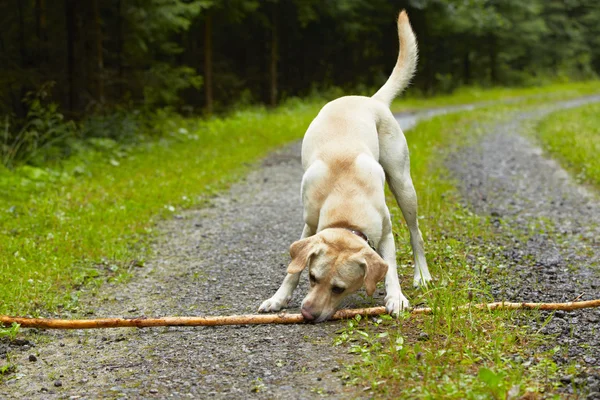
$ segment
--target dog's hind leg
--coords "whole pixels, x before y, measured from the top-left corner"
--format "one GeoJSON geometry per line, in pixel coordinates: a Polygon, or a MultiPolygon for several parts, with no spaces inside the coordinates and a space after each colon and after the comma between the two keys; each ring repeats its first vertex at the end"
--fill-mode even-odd
{"type": "Polygon", "coordinates": [[[425,256],[423,238],[418,225],[417,212],[417,195],[410,174],[410,162],[406,140],[399,126],[395,124],[388,124],[389,132],[383,132],[379,134],[380,148],[380,162],[385,171],[388,184],[401,210],[410,232],[410,240],[414,258],[414,286],[425,286],[431,279],[425,256]]]}
{"type": "MultiPolygon", "coordinates": [[[[260,312],[269,312],[278,311],[286,307],[291,299],[293,293],[299,282],[301,272],[292,274],[288,273],[276,293],[270,298],[264,301],[260,306],[258,310],[260,312]]],[[[313,235],[314,234],[306,224],[300,237],[303,239],[313,235]]]]}

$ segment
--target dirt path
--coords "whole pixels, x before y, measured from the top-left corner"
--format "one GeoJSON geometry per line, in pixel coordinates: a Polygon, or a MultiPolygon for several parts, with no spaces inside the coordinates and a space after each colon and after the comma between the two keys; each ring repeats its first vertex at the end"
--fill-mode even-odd
{"type": "MultiPolygon", "coordinates": [[[[600,101],[600,95],[588,98],[557,103],[528,112],[514,114],[508,121],[489,128],[477,144],[451,156],[447,164],[457,180],[464,197],[477,214],[490,215],[496,228],[497,245],[504,246],[508,264],[504,266],[502,273],[491,276],[494,296],[497,300],[559,302],[600,298],[600,199],[596,193],[577,184],[558,163],[546,157],[541,150],[524,131],[524,122],[537,120],[555,109],[574,107],[587,102],[600,101]]],[[[557,312],[551,322],[544,326],[544,321],[528,322],[534,329],[557,337],[544,347],[550,349],[561,346],[553,359],[560,364],[577,363],[579,375],[562,377],[568,392],[574,393],[571,383],[586,387],[585,391],[592,393],[589,398],[600,399],[600,310],[587,310],[576,312],[557,312]]]]}
{"type": "MultiPolygon", "coordinates": [[[[49,331],[40,333],[39,345],[28,353],[20,353],[18,375],[7,383],[8,398],[66,398],[72,396],[99,398],[169,396],[199,398],[311,398],[323,393],[335,398],[345,398],[347,389],[340,378],[343,373],[342,363],[348,355],[330,345],[336,330],[342,327],[338,322],[316,325],[272,326],[85,331],[49,331]],[[30,352],[37,355],[37,362],[26,361],[30,352]],[[63,386],[53,385],[58,379],[63,386]]],[[[84,297],[83,305],[100,316],[181,315],[208,315],[254,313],[263,300],[271,296],[281,283],[289,257],[287,248],[301,233],[301,205],[299,197],[301,174],[298,143],[270,156],[259,169],[231,188],[229,192],[213,200],[209,208],[186,211],[160,226],[161,234],[154,247],[155,254],[127,285],[105,285],[98,298],[84,297]]],[[[306,289],[304,281],[292,303],[297,308],[306,289]]]]}
{"type": "MultiPolygon", "coordinates": [[[[344,385],[344,364],[352,361],[351,356],[331,344],[340,323],[313,325],[195,328],[162,328],[138,330],[66,331],[41,331],[35,338],[35,347],[16,352],[17,373],[0,388],[0,398],[137,398],[141,397],[240,398],[317,398],[325,394],[332,398],[357,398],[369,396],[358,388],[344,385]],[[32,353],[38,361],[27,360],[32,353]]],[[[128,284],[104,285],[98,296],[82,295],[82,308],[99,316],[184,315],[211,315],[255,312],[261,301],[271,296],[281,283],[288,260],[287,247],[299,237],[302,225],[299,191],[301,175],[299,142],[269,156],[261,167],[213,201],[211,207],[183,212],[175,218],[160,225],[161,234],[154,245],[155,254],[128,284]]],[[[456,158],[451,164],[452,170],[464,180],[463,188],[467,197],[478,211],[498,213],[500,221],[499,237],[511,237],[502,231],[505,221],[514,220],[517,226],[541,215],[560,216],[559,227],[567,232],[565,237],[587,248],[592,256],[582,258],[597,261],[598,251],[589,250],[600,239],[599,232],[590,227],[589,221],[600,218],[597,200],[580,195],[578,187],[569,181],[555,164],[544,160],[517,132],[517,122],[496,127],[477,148],[478,157],[456,158]],[[560,201],[568,202],[569,206],[556,212],[560,201]],[[547,200],[550,195],[557,201],[553,207],[547,200]],[[540,188],[533,189],[530,184],[533,179],[540,188]],[[568,222],[571,213],[576,222],[568,222]],[[542,167],[538,175],[533,170],[542,167]]],[[[579,252],[564,253],[559,242],[547,253],[549,238],[540,236],[539,243],[522,243],[515,253],[516,287],[509,293],[499,284],[498,296],[535,300],[541,298],[526,290],[536,285],[523,284],[533,273],[544,286],[546,279],[541,270],[550,264],[556,272],[547,285],[570,284],[573,276],[561,273],[572,260],[583,261],[579,252]],[[525,255],[540,253],[533,269],[520,267],[525,255]]],[[[581,281],[575,289],[552,290],[543,299],[573,299],[581,290],[599,295],[591,266],[577,269],[581,281]]],[[[304,278],[292,302],[292,307],[298,307],[307,286],[304,278]]],[[[347,306],[365,306],[361,296],[354,296],[347,306]]],[[[403,115],[399,119],[405,128],[415,117],[403,115]]],[[[574,318],[584,322],[594,313],[578,313],[574,318]]],[[[380,292],[375,301],[383,304],[380,292]]],[[[595,361],[600,358],[589,352],[595,361]]],[[[569,317],[568,325],[576,323],[569,317]]]]}
{"type": "MultiPolygon", "coordinates": [[[[345,325],[338,323],[326,323],[317,325],[147,329],[143,330],[63,331],[42,331],[35,337],[34,342],[21,348],[13,362],[19,365],[18,372],[0,388],[0,398],[70,398],[74,396],[94,398],[161,397],[270,398],[316,398],[326,395],[331,398],[360,398],[369,396],[356,388],[344,386],[344,363],[352,360],[346,351],[332,346],[336,331],[345,325]],[[35,362],[27,360],[32,353],[37,358],[35,362]]],[[[185,211],[157,227],[161,233],[153,247],[155,254],[127,285],[104,285],[97,297],[84,293],[81,299],[82,309],[99,316],[121,317],[179,315],[213,315],[254,313],[262,301],[273,295],[283,279],[289,258],[287,247],[299,237],[302,229],[300,143],[296,143],[269,156],[259,168],[224,194],[212,200],[210,207],[185,211]]],[[[404,129],[410,129],[418,119],[465,108],[448,107],[419,113],[401,114],[398,119],[404,129]]],[[[292,311],[297,312],[308,283],[303,279],[291,303],[292,311]]],[[[359,296],[354,296],[345,304],[350,307],[369,305],[359,296]]],[[[377,293],[373,303],[383,305],[383,293],[377,293]]]]}

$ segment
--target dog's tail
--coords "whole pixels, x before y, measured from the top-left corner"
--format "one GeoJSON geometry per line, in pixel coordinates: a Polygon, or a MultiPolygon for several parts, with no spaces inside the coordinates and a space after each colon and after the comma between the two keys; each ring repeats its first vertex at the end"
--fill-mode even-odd
{"type": "Polygon", "coordinates": [[[389,106],[396,96],[407,87],[416,70],[418,55],[417,42],[406,12],[403,10],[400,14],[397,21],[397,25],[400,47],[397,62],[391,75],[386,82],[373,96],[373,98],[383,102],[389,106]]]}

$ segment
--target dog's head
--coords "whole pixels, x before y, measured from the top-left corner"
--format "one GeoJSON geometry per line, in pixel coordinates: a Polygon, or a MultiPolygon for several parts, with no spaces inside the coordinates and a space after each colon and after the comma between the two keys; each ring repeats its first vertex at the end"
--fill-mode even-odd
{"type": "Polygon", "coordinates": [[[387,264],[374,250],[370,248],[365,240],[345,229],[326,229],[313,236],[294,242],[289,249],[292,260],[288,268],[288,273],[296,273],[308,268],[311,288],[302,303],[302,314],[306,320],[317,322],[325,321],[332,316],[343,299],[358,290],[364,285],[368,295],[372,295],[376,288],[377,283],[384,278],[388,268],[387,264]]]}

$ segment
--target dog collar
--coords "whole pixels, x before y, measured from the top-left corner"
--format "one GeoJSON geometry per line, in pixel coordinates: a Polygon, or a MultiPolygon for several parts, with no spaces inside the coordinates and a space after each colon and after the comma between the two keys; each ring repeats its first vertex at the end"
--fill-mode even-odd
{"type": "Polygon", "coordinates": [[[369,239],[367,235],[360,231],[348,228],[342,228],[349,231],[355,235],[360,237],[364,240],[366,241],[370,248],[372,248],[375,252],[376,250],[373,244],[369,239]]]}

